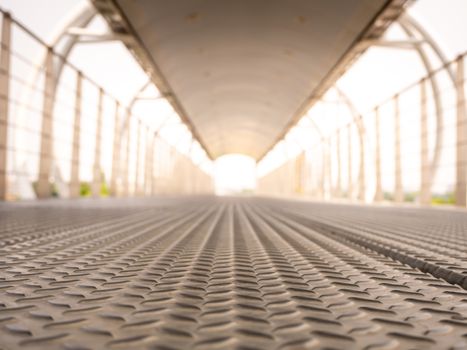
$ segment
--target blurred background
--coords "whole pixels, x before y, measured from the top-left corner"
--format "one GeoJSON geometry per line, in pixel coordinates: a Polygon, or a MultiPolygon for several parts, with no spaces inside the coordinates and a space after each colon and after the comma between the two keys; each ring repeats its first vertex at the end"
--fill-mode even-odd
{"type": "Polygon", "coordinates": [[[226,154],[212,160],[185,122],[151,80],[125,44],[125,39],[111,32],[106,21],[87,0],[0,0],[3,29],[6,18],[13,19],[8,45],[3,41],[2,51],[9,51],[8,94],[8,137],[6,141],[6,189],[3,197],[10,200],[52,196],[62,197],[181,193],[252,194],[368,202],[403,202],[427,205],[455,204],[459,165],[458,146],[460,141],[458,131],[459,103],[463,103],[464,72],[458,69],[467,48],[466,1],[420,0],[410,4],[402,16],[390,26],[381,38],[360,43],[362,52],[339,78],[270,151],[258,160],[242,154],[226,154]],[[50,125],[48,134],[42,117],[46,108],[50,125]],[[49,153],[41,159],[43,149],[49,149],[49,153]]]}

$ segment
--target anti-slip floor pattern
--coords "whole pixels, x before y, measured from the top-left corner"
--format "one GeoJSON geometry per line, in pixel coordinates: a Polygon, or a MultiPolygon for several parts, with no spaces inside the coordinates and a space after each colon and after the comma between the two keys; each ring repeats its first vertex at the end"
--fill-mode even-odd
{"type": "Polygon", "coordinates": [[[23,203],[7,203],[0,205],[0,349],[319,349],[467,349],[467,213],[453,210],[387,208],[247,198],[186,197],[161,199],[54,201],[23,203]]]}

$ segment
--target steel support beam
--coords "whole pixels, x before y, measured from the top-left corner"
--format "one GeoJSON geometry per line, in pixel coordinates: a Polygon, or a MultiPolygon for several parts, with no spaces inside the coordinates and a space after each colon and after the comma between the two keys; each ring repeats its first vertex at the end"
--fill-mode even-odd
{"type": "Polygon", "coordinates": [[[348,136],[348,144],[347,148],[348,154],[348,177],[347,196],[350,200],[351,199],[353,198],[353,186],[352,165],[352,159],[353,161],[352,154],[352,136],[351,138],[352,131],[352,127],[350,123],[347,128],[348,136]]]}
{"type": "Polygon", "coordinates": [[[8,193],[8,177],[7,173],[8,147],[8,127],[9,105],[10,98],[9,94],[10,90],[10,62],[11,54],[10,50],[11,44],[11,17],[8,13],[4,13],[2,20],[1,44],[0,59],[0,200],[6,200],[8,193]]]}
{"type": "MultiPolygon", "coordinates": [[[[123,169],[122,173],[124,177],[123,182],[123,193],[126,197],[130,195],[129,181],[130,165],[130,159],[131,143],[130,145],[131,137],[131,121],[129,117],[127,117],[128,122],[128,126],[126,129],[126,151],[125,160],[123,164],[123,169]]],[[[128,109],[127,113],[131,113],[128,109]]]]}
{"type": "Polygon", "coordinates": [[[359,145],[359,154],[360,158],[359,161],[358,184],[358,198],[360,201],[364,201],[366,196],[366,192],[365,159],[365,128],[361,116],[356,108],[352,102],[346,94],[336,85],[335,88],[340,98],[347,106],[349,110],[352,115],[353,121],[357,129],[359,145]]]}
{"type": "Polygon", "coordinates": [[[325,198],[325,192],[326,166],[326,155],[324,139],[322,139],[321,142],[321,169],[319,181],[318,187],[319,185],[318,192],[319,198],[324,200],[325,198]]]}
{"type": "Polygon", "coordinates": [[[332,175],[332,169],[331,148],[331,142],[330,138],[327,138],[326,145],[326,160],[325,158],[326,165],[326,169],[327,187],[327,191],[325,191],[325,198],[327,199],[331,199],[333,196],[332,175]],[[328,194],[326,198],[326,193],[328,194]]]}
{"type": "Polygon", "coordinates": [[[305,158],[305,153],[302,151],[297,157],[295,160],[295,187],[294,189],[296,194],[303,195],[304,193],[304,172],[305,166],[304,168],[305,158]]]}
{"type": "Polygon", "coordinates": [[[394,198],[395,202],[400,203],[404,201],[404,197],[402,179],[401,153],[400,126],[400,115],[399,96],[395,95],[393,99],[394,109],[394,132],[395,140],[394,138],[395,156],[395,181],[394,198]]]}
{"type": "MultiPolygon", "coordinates": [[[[431,189],[431,182],[437,171],[441,155],[441,151],[444,141],[444,113],[440,91],[437,79],[432,73],[433,67],[430,58],[431,53],[426,53],[422,44],[414,44],[414,48],[418,54],[428,76],[430,83],[433,96],[433,101],[435,109],[436,124],[436,129],[435,144],[432,158],[430,166],[430,174],[428,187],[429,185],[431,189]]],[[[449,77],[454,85],[456,79],[451,68],[447,63],[448,61],[436,42],[422,26],[406,13],[399,18],[399,23],[402,29],[410,39],[416,39],[416,34],[418,34],[431,49],[436,56],[446,68],[449,77]]]]}
{"type": "Polygon", "coordinates": [[[379,202],[383,200],[382,180],[381,177],[381,156],[380,133],[380,118],[379,109],[375,107],[375,166],[375,170],[376,190],[374,200],[375,202],[379,202]]]}
{"type": "Polygon", "coordinates": [[[342,172],[341,151],[341,144],[340,131],[338,128],[336,135],[336,145],[337,165],[337,181],[335,195],[339,198],[342,194],[342,172]]]}
{"type": "Polygon", "coordinates": [[[149,127],[146,127],[145,140],[146,140],[145,145],[145,157],[144,166],[145,170],[144,175],[144,182],[142,194],[147,196],[148,192],[148,187],[150,186],[151,176],[151,167],[150,169],[151,163],[150,159],[152,156],[152,149],[150,139],[150,131],[149,127]]]}
{"type": "Polygon", "coordinates": [[[420,190],[420,205],[431,205],[431,171],[429,157],[428,132],[428,128],[427,89],[427,80],[423,79],[420,83],[420,131],[420,146],[421,152],[420,156],[421,162],[421,167],[420,171],[421,177],[420,181],[421,185],[420,190]]]}
{"type": "Polygon", "coordinates": [[[50,181],[53,151],[53,110],[55,94],[56,81],[54,71],[54,54],[52,48],[48,48],[48,49],[45,61],[44,74],[45,74],[44,81],[45,81],[43,98],[42,121],[39,161],[39,171],[37,185],[37,194],[38,198],[46,198],[51,196],[51,186],[50,181]]]}
{"type": "Polygon", "coordinates": [[[99,197],[102,183],[101,162],[101,153],[102,131],[102,122],[103,106],[104,92],[101,87],[99,90],[98,104],[97,108],[96,129],[95,152],[94,159],[93,172],[93,176],[92,197],[99,197]]]}
{"type": "Polygon", "coordinates": [[[81,72],[78,72],[76,79],[75,102],[75,109],[73,129],[72,150],[71,164],[70,185],[70,197],[75,198],[80,196],[80,183],[79,179],[80,169],[80,143],[81,134],[80,136],[81,126],[81,111],[82,89],[82,81],[83,77],[81,72]]]}
{"type": "Polygon", "coordinates": [[[456,87],[457,99],[457,131],[456,154],[456,177],[455,200],[457,206],[466,207],[467,203],[467,138],[467,119],[465,98],[464,77],[464,58],[460,56],[457,60],[456,87]]]}
{"type": "Polygon", "coordinates": [[[366,197],[366,185],[365,162],[365,144],[364,140],[365,130],[361,117],[361,116],[357,120],[356,125],[358,129],[359,135],[360,149],[359,147],[360,153],[359,172],[358,179],[359,183],[358,188],[358,199],[361,201],[365,201],[366,197]]]}
{"type": "Polygon", "coordinates": [[[141,159],[141,135],[142,137],[141,128],[142,130],[141,123],[141,122],[138,118],[137,126],[137,130],[136,151],[136,169],[135,173],[134,194],[136,195],[140,195],[141,193],[140,177],[141,159]]]}
{"type": "Polygon", "coordinates": [[[389,40],[369,39],[364,41],[359,44],[362,46],[368,48],[373,46],[379,47],[383,47],[401,49],[405,49],[412,50],[415,45],[420,45],[425,43],[425,41],[411,38],[404,40],[389,40]]]}
{"type": "Polygon", "coordinates": [[[156,195],[157,191],[157,184],[158,186],[156,174],[154,170],[156,165],[157,166],[158,166],[157,161],[157,154],[155,151],[156,147],[157,133],[154,133],[154,135],[152,139],[152,143],[151,150],[152,148],[151,168],[151,193],[153,196],[156,195]]]}
{"type": "Polygon", "coordinates": [[[120,120],[119,116],[120,110],[120,105],[118,101],[116,101],[115,104],[114,130],[113,142],[112,157],[112,169],[110,185],[110,193],[113,197],[118,195],[118,182],[120,171],[120,155],[121,149],[120,124],[119,126],[120,120]]]}

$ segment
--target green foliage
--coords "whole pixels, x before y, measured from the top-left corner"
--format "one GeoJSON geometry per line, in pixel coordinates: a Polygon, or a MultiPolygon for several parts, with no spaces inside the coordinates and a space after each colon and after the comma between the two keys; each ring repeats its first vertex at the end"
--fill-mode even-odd
{"type": "Polygon", "coordinates": [[[454,205],[455,203],[455,197],[453,192],[446,192],[448,193],[440,194],[434,194],[432,197],[431,204],[434,205],[454,205]]]}
{"type": "MultiPolygon", "coordinates": [[[[92,191],[91,184],[88,182],[81,182],[80,185],[80,196],[83,197],[89,197],[92,195],[92,191]]],[[[102,181],[100,189],[100,196],[104,197],[108,197],[110,195],[110,191],[109,187],[105,181],[104,176],[102,176],[102,181]]],[[[54,197],[58,197],[61,195],[60,194],[57,187],[55,183],[51,183],[49,184],[50,188],[50,196],[54,197]]],[[[37,187],[38,185],[36,180],[32,184],[35,192],[37,195],[37,187]]]]}
{"type": "Polygon", "coordinates": [[[85,197],[87,197],[91,196],[91,187],[89,183],[85,182],[81,182],[80,185],[80,196],[85,197]]]}
{"type": "Polygon", "coordinates": [[[108,197],[110,195],[110,191],[108,185],[103,181],[101,184],[100,192],[100,196],[104,197],[108,197]]]}
{"type": "Polygon", "coordinates": [[[54,197],[59,197],[59,192],[55,183],[51,183],[50,185],[51,191],[51,196],[54,197]]]}
{"type": "Polygon", "coordinates": [[[417,192],[407,192],[405,193],[404,194],[404,201],[407,202],[415,202],[416,198],[417,198],[418,194],[417,192]]]}
{"type": "MultiPolygon", "coordinates": [[[[448,193],[434,194],[433,193],[431,203],[433,205],[455,205],[455,198],[453,192],[446,192],[448,193]]],[[[414,203],[417,202],[418,198],[421,194],[418,192],[404,192],[404,202],[410,202],[414,203]]],[[[388,201],[393,201],[394,197],[393,193],[389,192],[384,192],[384,199],[388,201]]]]}
{"type": "MultiPolygon", "coordinates": [[[[81,182],[80,185],[80,196],[83,197],[90,197],[92,194],[92,188],[90,183],[86,182],[81,182]]],[[[104,197],[108,197],[110,195],[110,191],[108,185],[104,182],[101,183],[100,192],[100,196],[104,197]]]]}

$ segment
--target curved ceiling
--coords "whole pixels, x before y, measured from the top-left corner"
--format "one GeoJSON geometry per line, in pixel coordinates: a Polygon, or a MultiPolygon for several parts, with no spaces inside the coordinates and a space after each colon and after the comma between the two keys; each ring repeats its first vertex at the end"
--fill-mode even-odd
{"type": "Polygon", "coordinates": [[[213,158],[229,153],[241,153],[258,159],[265,153],[297,116],[323,82],[392,0],[244,0],[227,1],[209,0],[93,0],[97,8],[106,16],[103,4],[112,5],[139,46],[136,55],[141,57],[141,51],[150,58],[144,62],[149,61],[156,75],[156,85],[170,96],[178,111],[189,124],[192,131],[213,158]]]}

